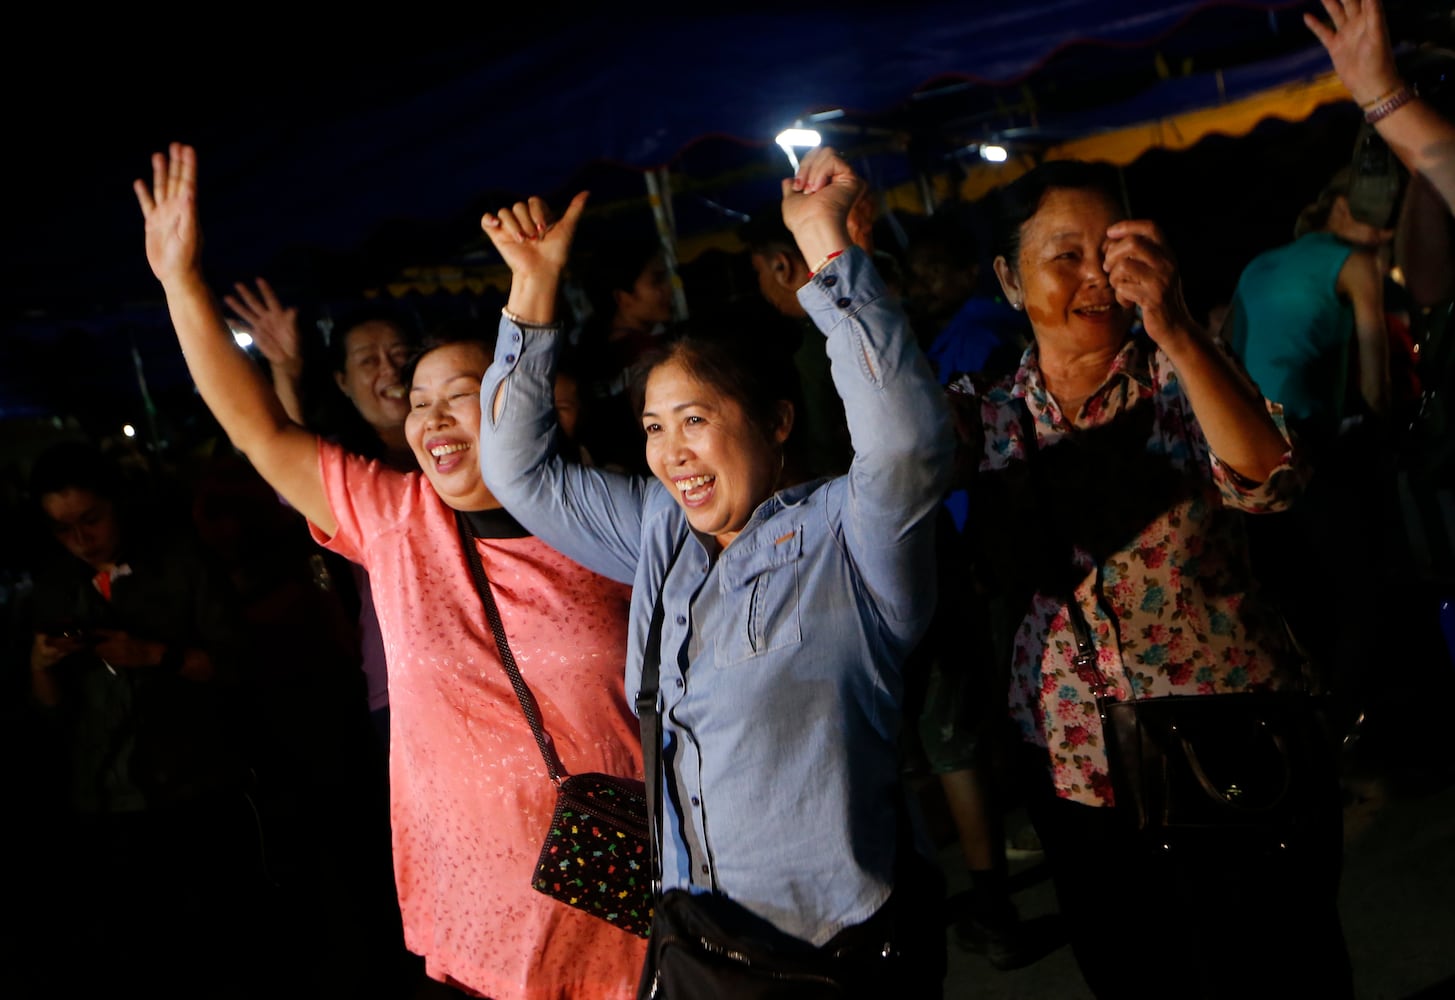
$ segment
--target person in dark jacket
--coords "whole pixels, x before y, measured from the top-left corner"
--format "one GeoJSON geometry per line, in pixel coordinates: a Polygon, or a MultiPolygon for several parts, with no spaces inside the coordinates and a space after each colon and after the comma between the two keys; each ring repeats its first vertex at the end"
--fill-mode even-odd
{"type": "Polygon", "coordinates": [[[256,834],[247,797],[247,764],[237,715],[229,704],[245,659],[240,610],[226,577],[209,561],[191,529],[144,520],[119,470],[97,448],[87,442],[64,442],[39,455],[32,468],[30,494],[55,545],[40,557],[25,616],[30,634],[30,690],[39,744],[33,756],[58,834],[45,848],[57,905],[65,915],[66,955],[86,958],[67,974],[84,977],[93,968],[113,990],[120,982],[160,996],[180,995],[225,962],[226,950],[239,942],[240,896],[255,870],[256,834]]]}

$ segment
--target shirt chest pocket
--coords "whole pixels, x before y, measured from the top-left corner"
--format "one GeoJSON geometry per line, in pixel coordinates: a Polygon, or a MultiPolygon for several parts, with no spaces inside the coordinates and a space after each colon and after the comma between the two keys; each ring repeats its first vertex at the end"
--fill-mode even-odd
{"type": "Polygon", "coordinates": [[[724,606],[729,627],[719,635],[716,653],[720,665],[735,664],[767,652],[793,646],[801,642],[800,609],[800,573],[802,569],[802,529],[795,529],[752,551],[731,554],[721,566],[724,606]]]}

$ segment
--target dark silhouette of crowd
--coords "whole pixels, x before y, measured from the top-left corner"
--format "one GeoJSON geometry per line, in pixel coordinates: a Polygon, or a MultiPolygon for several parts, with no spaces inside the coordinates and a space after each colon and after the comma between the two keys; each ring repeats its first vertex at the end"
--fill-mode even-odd
{"type": "MultiPolygon", "coordinates": [[[[1307,164],[1308,205],[1279,244],[1249,254],[1234,285],[1189,303],[1176,249],[1155,222],[1129,214],[1115,168],[1076,161],[1045,162],[985,198],[887,218],[851,168],[826,149],[736,230],[740,250],[679,265],[654,233],[593,221],[589,207],[522,202],[484,220],[516,284],[455,303],[325,301],[254,278],[215,296],[198,278],[187,189],[195,153],[173,145],[138,186],[153,264],[208,412],[183,436],[144,444],[72,424],[34,447],[7,482],[0,573],[12,916],[0,987],[11,996],[378,996],[632,996],[644,945],[516,885],[495,891],[513,855],[535,849],[547,783],[524,775],[540,763],[525,727],[517,755],[481,733],[520,720],[487,630],[459,626],[477,611],[452,526],[468,517],[492,574],[515,574],[594,626],[569,643],[525,596],[508,607],[530,658],[581,653],[580,675],[533,675],[562,746],[640,778],[640,747],[623,678],[645,580],[681,609],[677,677],[723,687],[693,719],[669,719],[673,885],[764,900],[757,915],[818,946],[912,898],[955,945],[1013,970],[1068,944],[1096,996],[1231,996],[1237,984],[1215,969],[1217,921],[1254,906],[1264,981],[1354,995],[1337,912],[1341,811],[1372,774],[1436,786],[1454,781],[1428,706],[1455,690],[1455,534],[1451,528],[1455,196],[1448,52],[1394,60],[1376,1],[1324,2],[1329,18],[1310,23],[1368,122],[1353,160],[1307,164]],[[1290,688],[1305,667],[1329,707],[1328,774],[1341,793],[1304,817],[1314,833],[1288,858],[1220,842],[1217,866],[1156,860],[1120,826],[1094,699],[1290,688]],[[738,869],[701,878],[686,865],[711,832],[682,759],[761,679],[718,677],[790,646],[807,627],[759,620],[775,572],[807,596],[830,573],[817,561],[778,565],[797,546],[832,551],[865,634],[836,635],[874,689],[754,707],[796,761],[811,749],[789,723],[840,719],[859,745],[818,747],[841,779],[842,886],[797,886],[783,898],[738,869]],[[890,849],[848,790],[903,800],[920,840],[899,839],[904,855],[958,854],[971,878],[961,897],[852,849],[890,849]],[[742,417],[691,474],[663,472],[681,380],[742,417]],[[901,508],[891,503],[920,454],[876,450],[894,435],[855,412],[888,387],[939,451],[901,508]],[[651,533],[658,487],[662,502],[733,585],[687,592],[651,533]],[[1060,918],[1022,921],[1012,899],[1008,855],[1043,859],[1058,892],[1060,918]],[[1176,925],[1146,928],[1141,961],[1098,947],[1099,920],[1135,920],[1157,908],[1176,925]],[[563,333],[550,398],[512,368],[542,331],[563,333]],[[441,684],[432,663],[478,655],[491,683],[441,684]],[[725,526],[701,528],[719,479],[743,515],[725,526]],[[775,526],[749,566],[733,562],[760,519],[775,526]],[[726,648],[739,610],[753,649],[726,648]],[[562,510],[534,496],[548,470],[562,510]],[[934,613],[901,603],[927,585],[934,613]],[[234,349],[230,328],[252,333],[253,350],[234,349]],[[861,536],[876,524],[903,545],[861,536]],[[1102,878],[1120,872],[1114,907],[1102,878]]],[[[732,823],[766,825],[772,804],[731,801],[732,823]]]]}

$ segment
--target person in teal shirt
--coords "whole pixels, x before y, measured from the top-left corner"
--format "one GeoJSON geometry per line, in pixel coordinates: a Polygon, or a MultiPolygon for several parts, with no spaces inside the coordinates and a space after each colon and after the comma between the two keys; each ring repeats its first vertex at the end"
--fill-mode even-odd
{"type": "Polygon", "coordinates": [[[1335,726],[1353,727],[1372,690],[1368,664],[1381,662],[1379,630],[1371,627],[1367,592],[1333,585],[1332,581],[1373,580],[1381,570],[1380,532],[1355,529],[1380,524],[1390,486],[1382,456],[1390,454],[1390,339],[1385,319],[1384,284],[1387,270],[1382,248],[1394,234],[1354,217],[1348,199],[1351,169],[1340,169],[1298,220],[1294,242],[1254,257],[1239,278],[1223,334],[1265,397],[1282,404],[1286,424],[1306,456],[1313,476],[1294,510],[1248,524],[1255,569],[1334,697],[1335,726]]]}
{"type": "Polygon", "coordinates": [[[1383,417],[1389,406],[1389,338],[1385,319],[1383,286],[1386,269],[1378,251],[1393,235],[1352,215],[1347,197],[1350,173],[1347,167],[1336,173],[1317,200],[1300,215],[1293,242],[1258,255],[1246,266],[1237,283],[1223,336],[1266,397],[1282,404],[1287,425],[1319,450],[1336,436],[1344,419],[1359,411],[1347,398],[1351,359],[1357,367],[1359,393],[1366,414],[1383,417]]]}

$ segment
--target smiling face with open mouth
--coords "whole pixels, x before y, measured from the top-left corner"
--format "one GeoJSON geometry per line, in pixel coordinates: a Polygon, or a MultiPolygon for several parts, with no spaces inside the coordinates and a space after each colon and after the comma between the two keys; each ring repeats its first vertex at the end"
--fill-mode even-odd
{"type": "Polygon", "coordinates": [[[758,506],[771,495],[782,468],[782,446],[791,428],[791,417],[767,434],[750,420],[738,400],[692,375],[679,360],[670,360],[654,368],[646,383],[642,419],[646,440],[646,457],[651,471],[670,491],[684,509],[692,528],[726,547],[744,526],[758,506]]]}
{"type": "Polygon", "coordinates": [[[1038,340],[1054,338],[1065,346],[1093,348],[1122,341],[1134,318],[1134,310],[1119,305],[1103,268],[1108,228],[1126,215],[1101,192],[1091,189],[1054,188],[1046,192],[1035,214],[1022,225],[1020,247],[1014,268],[996,267],[1010,301],[1022,303],[1038,340]]]}
{"type": "Polygon", "coordinates": [[[403,334],[393,323],[383,320],[370,320],[350,329],[345,335],[344,368],[335,374],[338,385],[367,423],[383,436],[403,422],[408,411],[407,390],[401,380],[401,371],[409,356],[410,348],[403,334]]]}
{"type": "Polygon", "coordinates": [[[491,509],[500,506],[481,479],[478,451],[478,435],[481,417],[480,382],[491,360],[489,349],[482,343],[458,342],[438,347],[422,356],[416,365],[408,395],[410,410],[405,422],[406,437],[419,465],[441,498],[453,509],[467,511],[491,509]]]}

